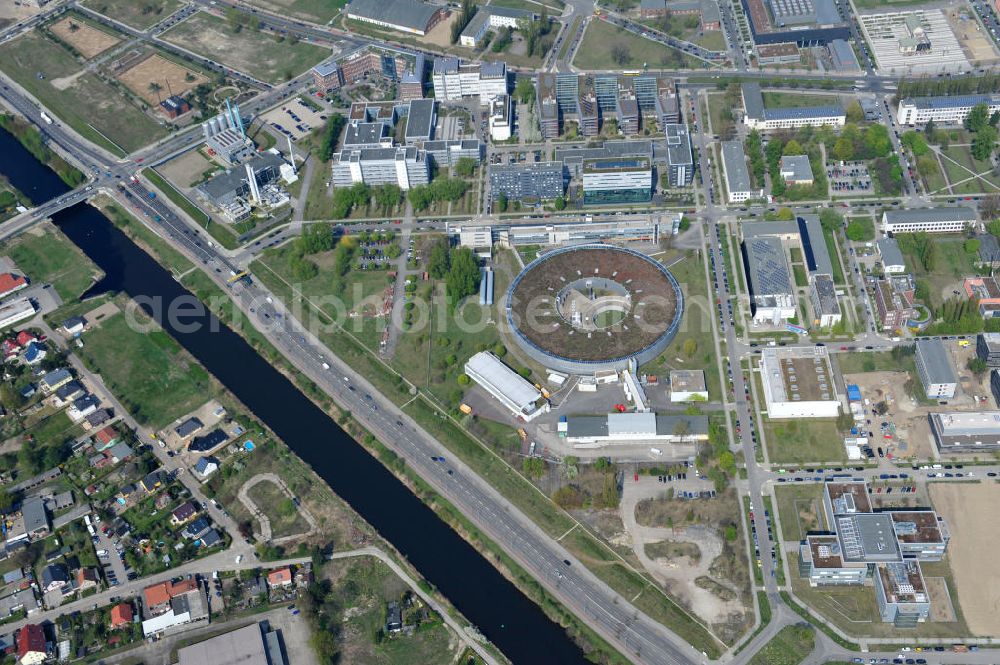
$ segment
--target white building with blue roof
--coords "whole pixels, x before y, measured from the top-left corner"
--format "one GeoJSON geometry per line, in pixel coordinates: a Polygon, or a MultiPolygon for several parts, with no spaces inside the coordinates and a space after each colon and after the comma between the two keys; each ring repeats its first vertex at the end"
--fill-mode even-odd
{"type": "Polygon", "coordinates": [[[913,126],[919,124],[924,124],[932,120],[936,123],[955,124],[962,124],[975,105],[986,103],[990,114],[1000,111],[1000,95],[959,95],[957,96],[935,96],[908,98],[900,101],[897,112],[897,123],[913,126]]]}

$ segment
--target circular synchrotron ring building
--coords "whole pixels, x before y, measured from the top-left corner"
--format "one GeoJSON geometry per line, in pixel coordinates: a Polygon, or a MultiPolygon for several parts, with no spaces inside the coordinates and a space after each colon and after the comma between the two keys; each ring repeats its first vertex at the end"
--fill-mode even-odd
{"type": "Polygon", "coordinates": [[[640,252],[605,244],[588,244],[557,249],[541,256],[524,268],[511,285],[506,296],[506,317],[517,343],[531,358],[553,370],[574,374],[591,374],[603,370],[624,370],[633,358],[638,365],[651,361],[663,352],[677,333],[683,310],[683,296],[677,281],[663,265],[640,252]]]}

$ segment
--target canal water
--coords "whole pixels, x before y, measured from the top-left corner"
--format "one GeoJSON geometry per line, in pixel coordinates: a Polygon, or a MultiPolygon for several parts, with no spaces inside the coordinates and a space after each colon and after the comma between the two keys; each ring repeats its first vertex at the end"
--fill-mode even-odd
{"type": "MultiPolygon", "coordinates": [[[[206,311],[202,325],[177,330],[166,317],[146,311],[328,483],[330,487],[386,538],[514,663],[585,663],[584,655],[563,630],[486,561],[482,553],[466,542],[385,468],[240,337],[206,311]]],[[[83,202],[55,215],[54,223],[106,273],[104,277],[88,294],[119,290],[133,297],[145,296],[166,303],[191,294],[97,210],[83,202]]],[[[14,140],[11,146],[0,128],[0,171],[14,181],[33,182],[36,202],[44,202],[67,191],[65,184],[14,140]]]]}
{"type": "Polygon", "coordinates": [[[46,201],[67,191],[67,187],[55,172],[39,161],[24,148],[16,137],[5,129],[0,128],[0,174],[4,175],[14,187],[37,205],[46,201]]]}

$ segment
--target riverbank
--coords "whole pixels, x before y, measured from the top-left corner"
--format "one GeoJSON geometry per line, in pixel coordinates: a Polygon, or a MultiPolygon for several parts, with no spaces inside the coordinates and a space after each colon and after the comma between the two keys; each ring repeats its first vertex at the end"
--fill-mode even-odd
{"type": "Polygon", "coordinates": [[[13,136],[40,162],[47,166],[60,177],[65,184],[71,188],[75,188],[86,182],[86,176],[50,148],[46,143],[38,129],[29,122],[17,116],[10,114],[0,113],[0,127],[8,132],[13,136]]]}

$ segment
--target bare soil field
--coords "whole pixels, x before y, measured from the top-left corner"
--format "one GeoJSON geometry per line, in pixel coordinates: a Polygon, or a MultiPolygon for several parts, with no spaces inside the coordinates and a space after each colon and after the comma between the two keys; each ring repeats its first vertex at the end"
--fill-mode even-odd
{"type": "Polygon", "coordinates": [[[158,168],[161,174],[174,185],[185,191],[198,182],[205,171],[213,167],[213,163],[204,157],[200,151],[193,150],[185,153],[167,162],[158,168]]]}
{"type": "Polygon", "coordinates": [[[203,12],[198,12],[163,33],[163,39],[240,71],[247,72],[260,79],[272,83],[290,79],[305,71],[331,54],[331,49],[304,42],[278,41],[274,35],[265,31],[243,30],[237,33],[233,31],[225,20],[203,12]]]}
{"type": "Polygon", "coordinates": [[[118,75],[118,80],[152,106],[156,106],[171,93],[182,96],[198,85],[208,81],[207,77],[154,53],[129,69],[118,75]],[[153,83],[160,87],[157,92],[150,88],[153,83]]]}
{"type": "Polygon", "coordinates": [[[427,44],[437,46],[443,49],[447,49],[451,47],[451,27],[454,22],[458,20],[459,12],[452,12],[446,19],[440,22],[428,33],[419,40],[427,44]]]}
{"type": "Polygon", "coordinates": [[[988,636],[1000,633],[1000,573],[988,562],[995,543],[997,526],[996,507],[1000,501],[1000,484],[991,482],[973,484],[933,483],[930,492],[934,507],[947,521],[951,534],[947,555],[955,578],[961,610],[971,632],[976,635],[988,636]]]}
{"type": "Polygon", "coordinates": [[[77,20],[70,16],[49,26],[49,31],[88,59],[95,57],[119,43],[120,39],[85,22],[77,20]]]}
{"type": "MultiPolygon", "coordinates": [[[[859,385],[865,397],[871,399],[873,404],[879,401],[886,401],[889,409],[883,419],[895,425],[896,433],[891,442],[881,439],[878,428],[874,426],[875,437],[872,444],[885,448],[887,443],[892,446],[892,454],[896,457],[914,457],[918,459],[929,459],[933,457],[933,448],[927,415],[932,408],[919,406],[907,395],[903,387],[909,376],[904,372],[886,372],[882,371],[843,375],[846,383],[859,385]]],[[[873,418],[873,425],[879,424],[873,418]]]]}
{"type": "Polygon", "coordinates": [[[963,3],[960,7],[950,8],[945,12],[950,26],[969,60],[981,64],[996,62],[998,58],[991,40],[967,5],[963,3]]]}

